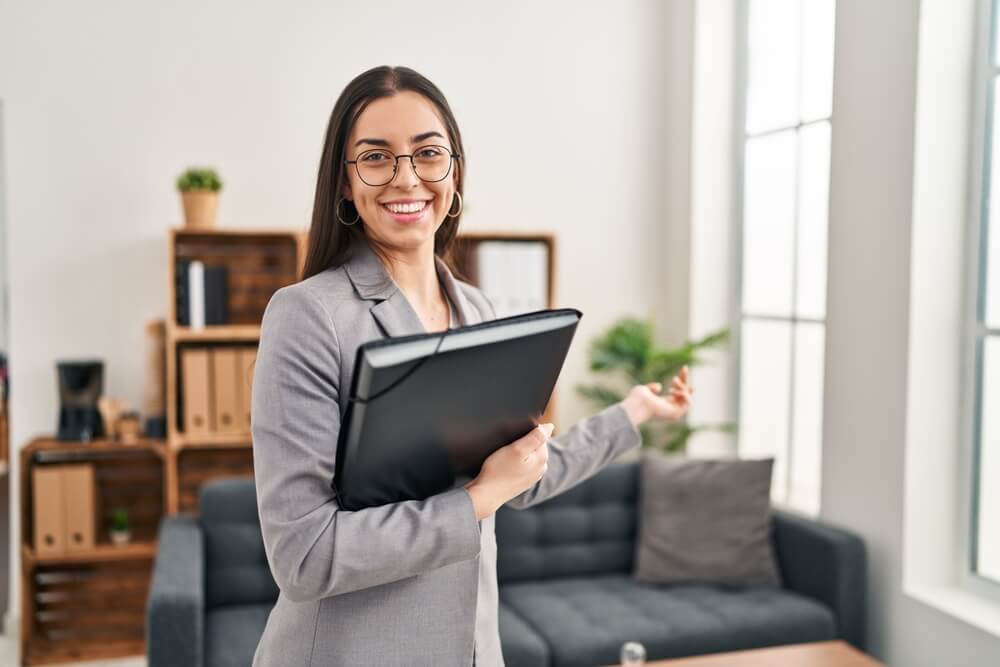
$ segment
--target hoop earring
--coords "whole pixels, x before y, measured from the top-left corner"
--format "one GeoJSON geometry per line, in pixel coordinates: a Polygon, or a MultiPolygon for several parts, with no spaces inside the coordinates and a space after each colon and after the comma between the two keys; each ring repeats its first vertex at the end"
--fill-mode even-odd
{"type": "Polygon", "coordinates": [[[340,215],[341,205],[348,200],[340,199],[336,206],[335,214],[339,222],[345,226],[352,226],[357,223],[360,218],[360,214],[356,211],[356,215],[355,220],[349,223],[344,220],[340,215]]]}
{"type": "Polygon", "coordinates": [[[458,199],[459,203],[459,210],[455,213],[451,213],[451,206],[446,216],[453,218],[458,217],[462,212],[464,206],[462,197],[460,193],[456,191],[454,194],[458,199]]]}

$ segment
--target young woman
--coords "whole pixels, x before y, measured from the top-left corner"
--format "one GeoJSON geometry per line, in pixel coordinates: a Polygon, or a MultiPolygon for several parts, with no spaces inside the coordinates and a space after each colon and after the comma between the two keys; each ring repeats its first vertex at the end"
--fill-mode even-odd
{"type": "Polygon", "coordinates": [[[357,346],[372,339],[436,331],[496,318],[484,293],[452,275],[449,253],[459,227],[465,166],[462,140],[453,114],[439,88],[410,68],[377,67],[360,75],[345,88],[332,110],[321,159],[303,280],[274,293],[263,316],[252,393],[252,437],[258,506],[267,560],[280,592],[254,656],[254,666],[500,666],[494,513],[503,504],[522,509],[558,494],[589,477],[625,451],[640,445],[639,423],[651,418],[681,419],[692,398],[686,368],[674,379],[667,397],[658,384],[634,386],[624,400],[585,419],[550,440],[552,424],[544,424],[489,456],[474,479],[459,480],[451,489],[429,498],[352,511],[340,510],[331,490],[339,428],[344,415],[357,346]]]}

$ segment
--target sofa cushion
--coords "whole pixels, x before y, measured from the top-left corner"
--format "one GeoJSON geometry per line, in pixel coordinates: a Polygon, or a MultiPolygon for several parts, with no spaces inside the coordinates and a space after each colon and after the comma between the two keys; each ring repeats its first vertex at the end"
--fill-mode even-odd
{"type": "Polygon", "coordinates": [[[276,603],[279,591],[268,565],[258,516],[254,483],[252,478],[213,479],[202,487],[200,502],[200,520],[204,533],[205,551],[205,604],[208,609],[229,605],[276,603]]]}
{"type": "Polygon", "coordinates": [[[641,459],[638,531],[634,577],[640,582],[651,584],[677,584],[696,583],[760,587],[780,587],[781,581],[771,537],[772,522],[770,494],[773,458],[755,460],[734,458],[711,460],[668,456],[656,451],[646,451],[641,459]]]}
{"type": "Polygon", "coordinates": [[[246,667],[252,664],[255,650],[264,630],[272,605],[267,604],[224,607],[207,611],[205,623],[205,667],[246,667]]]}
{"type": "Polygon", "coordinates": [[[502,652],[504,661],[508,667],[548,667],[550,663],[549,651],[546,643],[527,623],[510,608],[501,603],[499,607],[499,630],[502,652]]]}
{"type": "Polygon", "coordinates": [[[644,644],[649,660],[792,643],[835,639],[836,626],[832,612],[820,603],[786,590],[769,588],[729,589],[705,585],[654,586],[635,582],[629,574],[581,578],[565,578],[548,581],[513,583],[500,587],[501,602],[509,607],[546,641],[555,667],[589,666],[617,664],[622,643],[636,640],[644,644]]]}
{"type": "Polygon", "coordinates": [[[592,478],[536,506],[518,510],[503,505],[496,513],[495,528],[497,543],[497,574],[499,583],[602,574],[631,572],[633,566],[636,525],[636,505],[639,468],[634,464],[621,463],[608,466],[592,478]]]}

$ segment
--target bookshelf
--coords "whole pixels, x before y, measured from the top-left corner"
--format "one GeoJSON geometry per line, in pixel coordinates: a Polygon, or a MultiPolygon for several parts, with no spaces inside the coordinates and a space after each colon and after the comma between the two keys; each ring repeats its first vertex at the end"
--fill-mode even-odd
{"type": "Polygon", "coordinates": [[[151,570],[156,551],[157,526],[164,513],[164,463],[167,451],[163,440],[144,439],[129,445],[105,439],[73,444],[41,436],[20,449],[21,557],[21,647],[22,665],[37,665],[144,654],[145,607],[151,570]],[[84,462],[94,467],[96,526],[93,548],[46,555],[35,553],[33,472],[41,467],[84,462]],[[121,505],[129,508],[132,541],[126,546],[112,545],[106,528],[113,510],[121,505]]]}
{"type": "MultiPolygon", "coordinates": [[[[168,241],[168,312],[165,325],[167,449],[166,465],[167,507],[170,513],[197,512],[198,490],[203,483],[218,476],[252,476],[252,454],[249,428],[239,431],[187,431],[184,418],[184,377],[183,356],[186,350],[253,350],[259,340],[260,322],[269,299],[277,289],[297,281],[303,269],[306,234],[294,231],[275,229],[234,229],[200,230],[172,229],[168,241]],[[197,329],[187,325],[178,311],[179,289],[183,283],[177,269],[192,260],[226,268],[228,312],[225,324],[207,324],[197,329]]],[[[239,361],[237,371],[243,379],[240,389],[248,397],[251,385],[251,362],[239,361]]]]}

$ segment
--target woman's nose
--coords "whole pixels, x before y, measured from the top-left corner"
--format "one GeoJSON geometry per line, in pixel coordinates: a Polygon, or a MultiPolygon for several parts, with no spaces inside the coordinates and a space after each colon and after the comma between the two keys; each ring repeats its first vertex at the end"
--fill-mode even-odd
{"type": "Polygon", "coordinates": [[[408,188],[418,183],[420,179],[416,175],[413,163],[409,158],[399,158],[395,175],[391,184],[403,188],[408,188]]]}

